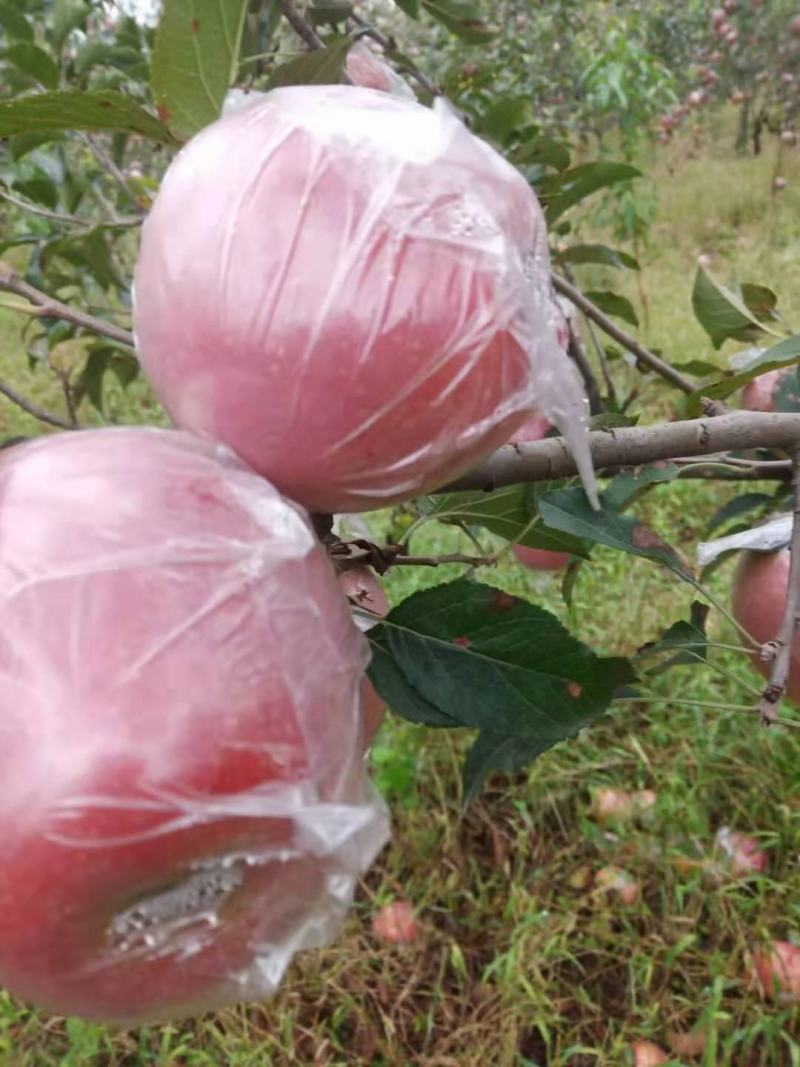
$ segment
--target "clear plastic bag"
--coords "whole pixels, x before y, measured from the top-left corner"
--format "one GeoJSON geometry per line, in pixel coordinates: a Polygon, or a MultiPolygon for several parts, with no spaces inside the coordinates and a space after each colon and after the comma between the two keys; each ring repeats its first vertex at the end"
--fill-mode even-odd
{"type": "Polygon", "coordinates": [[[157,394],[179,425],[224,442],[292,499],[317,512],[359,512],[418,495],[448,482],[508,439],[534,406],[565,433],[590,492],[594,485],[586,438],[588,410],[578,372],[563,350],[563,318],[551,287],[546,227],[538,202],[524,178],[485,142],[471,134],[443,99],[430,109],[399,96],[358,86],[283,87],[231,111],[188,144],[169,169],[143,233],[135,281],[135,329],[140,357],[157,394]]]}
{"type": "Polygon", "coordinates": [[[227,449],[175,431],[132,428],[91,431],[44,438],[0,454],[0,674],[3,680],[0,725],[0,985],[51,1010],[125,1024],[172,1018],[271,994],[296,951],[325,944],[340,928],[358,878],[388,838],[387,814],[366,777],[359,692],[368,653],[333,570],[302,511],[242,465],[227,449]]]}

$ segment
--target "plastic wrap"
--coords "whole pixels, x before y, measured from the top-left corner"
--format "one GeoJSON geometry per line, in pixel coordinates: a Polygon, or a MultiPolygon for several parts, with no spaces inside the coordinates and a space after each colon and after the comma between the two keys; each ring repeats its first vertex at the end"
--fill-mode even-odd
{"type": "Polygon", "coordinates": [[[228,450],[179,432],[138,428],[91,431],[45,438],[0,455],[0,659],[2,712],[0,716],[0,985],[51,1010],[125,1024],[167,1019],[270,994],[296,951],[326,943],[339,928],[358,878],[387,839],[387,813],[365,776],[359,690],[368,653],[333,570],[302,512],[242,465],[228,450]]]}
{"type": "Polygon", "coordinates": [[[430,109],[397,96],[356,86],[284,87],[230,112],[191,141],[170,166],[144,230],[135,279],[134,321],[141,361],[159,397],[179,425],[227,443],[287,495],[317,512],[359,512],[411,497],[443,485],[509,439],[533,405],[559,426],[579,461],[585,484],[594,487],[585,431],[588,411],[579,375],[562,349],[563,318],[551,288],[544,215],[525,179],[487,144],[471,134],[441,99],[430,109]]]}
{"type": "Polygon", "coordinates": [[[705,567],[723,553],[732,550],[746,549],[761,552],[773,552],[790,544],[793,519],[791,513],[779,516],[751,529],[706,542],[699,543],[697,547],[697,558],[699,567],[705,567]]]}
{"type": "Polygon", "coordinates": [[[355,85],[382,91],[415,102],[416,96],[406,81],[364,41],[360,40],[351,47],[348,53],[346,67],[347,74],[355,85]]]}

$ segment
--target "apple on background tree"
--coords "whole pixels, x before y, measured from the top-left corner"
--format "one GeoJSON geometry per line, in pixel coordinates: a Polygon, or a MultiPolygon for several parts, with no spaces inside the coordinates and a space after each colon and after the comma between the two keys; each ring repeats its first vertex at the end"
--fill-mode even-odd
{"type": "MultiPolygon", "coordinates": [[[[527,568],[536,571],[557,571],[563,569],[568,563],[571,557],[569,553],[559,552],[516,544],[513,547],[513,552],[519,562],[527,568]]],[[[510,443],[520,443],[536,441],[544,439],[553,427],[548,419],[539,415],[533,415],[524,424],[510,439],[510,443]]]]}
{"type": "MultiPolygon", "coordinates": [[[[788,548],[772,552],[750,551],[742,553],[734,578],[732,598],[732,608],[734,617],[759,645],[776,639],[780,629],[788,586],[790,555],[788,548]]],[[[795,703],[800,703],[800,633],[793,642],[787,688],[788,697],[795,703]]],[[[752,660],[756,668],[765,678],[769,677],[771,665],[754,652],[752,660]]]]}

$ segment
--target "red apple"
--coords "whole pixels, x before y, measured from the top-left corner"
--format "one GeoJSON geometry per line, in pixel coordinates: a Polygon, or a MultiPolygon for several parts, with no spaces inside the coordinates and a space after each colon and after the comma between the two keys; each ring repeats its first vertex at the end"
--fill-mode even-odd
{"type": "Polygon", "coordinates": [[[717,847],[725,856],[731,874],[736,878],[742,878],[754,874],[767,872],[768,864],[768,856],[761,848],[757,840],[743,833],[731,830],[724,825],[718,831],[715,839],[717,847]]]}
{"type": "MultiPolygon", "coordinates": [[[[788,548],[777,552],[747,552],[742,555],[734,580],[732,604],[734,616],[741,626],[761,645],[776,638],[779,632],[787,593],[790,558],[788,548]]],[[[800,704],[800,634],[793,643],[787,691],[791,700],[800,704]]],[[[754,652],[753,661],[756,667],[765,678],[769,676],[771,665],[754,652]]]]}
{"type": "Polygon", "coordinates": [[[800,947],[786,941],[774,941],[767,947],[758,947],[753,950],[753,962],[756,977],[765,995],[785,1003],[800,1003],[800,947]]]}
{"type": "MultiPolygon", "coordinates": [[[[382,585],[369,567],[363,566],[342,571],[339,582],[352,605],[362,609],[361,615],[356,614],[356,622],[363,629],[369,628],[370,620],[364,616],[364,612],[373,613],[376,622],[389,613],[390,605],[382,585]]],[[[382,723],[385,711],[385,703],[366,676],[361,682],[361,694],[362,714],[364,725],[364,745],[369,748],[382,723]]]]}
{"type": "Polygon", "coordinates": [[[175,431],[127,427],[50,436],[0,454],[0,556],[2,711],[0,722],[0,985],[55,1012],[127,1024],[175,1017],[269,994],[297,949],[323,944],[338,927],[358,876],[385,839],[385,816],[365,784],[357,693],[368,654],[326,556],[303,513],[221,447],[175,431]]]}
{"type": "Polygon", "coordinates": [[[414,496],[442,485],[509,438],[534,402],[558,409],[561,421],[576,424],[586,406],[577,372],[557,342],[561,318],[550,284],[545,221],[534,194],[521,174],[462,124],[443,101],[433,109],[372,89],[330,85],[281,88],[224,116],[193,139],[170,166],[144,230],[135,279],[135,327],[142,364],[177,425],[226,443],[288,496],[313,510],[332,513],[363,511],[414,496]]]}
{"type": "Polygon", "coordinates": [[[766,412],[775,412],[775,402],[774,395],[784,371],[778,370],[772,370],[753,379],[745,385],[742,391],[742,407],[747,410],[766,412]]]}
{"type": "Polygon", "coordinates": [[[638,1042],[634,1042],[631,1047],[634,1055],[634,1067],[658,1067],[669,1062],[670,1056],[659,1046],[649,1041],[642,1041],[638,1042]]]}
{"type": "Polygon", "coordinates": [[[773,190],[776,192],[782,192],[787,188],[788,184],[787,179],[781,176],[776,176],[773,181],[773,190]]]}
{"type": "Polygon", "coordinates": [[[373,933],[381,941],[388,944],[409,944],[416,940],[419,931],[413,911],[409,903],[404,901],[396,901],[381,908],[372,920],[373,933]]]}
{"type": "Polygon", "coordinates": [[[726,11],[719,7],[712,10],[711,15],[711,22],[714,29],[717,29],[718,27],[726,22],[726,11]]]}
{"type": "MultiPolygon", "coordinates": [[[[536,571],[556,571],[565,567],[571,558],[569,553],[558,552],[521,545],[513,545],[513,551],[518,561],[527,568],[536,571]]],[[[545,418],[539,415],[533,415],[525,423],[511,438],[511,443],[520,443],[536,441],[544,438],[552,428],[552,424],[545,418]]]]}

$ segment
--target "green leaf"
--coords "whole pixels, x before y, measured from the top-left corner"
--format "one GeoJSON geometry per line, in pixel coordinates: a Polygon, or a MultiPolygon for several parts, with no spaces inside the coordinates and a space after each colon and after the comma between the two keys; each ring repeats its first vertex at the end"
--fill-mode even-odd
{"type": "Polygon", "coordinates": [[[419,18],[420,10],[420,0],[395,0],[395,4],[406,14],[415,19],[419,18]]]}
{"type": "Polygon", "coordinates": [[[47,52],[33,44],[23,42],[11,46],[2,53],[3,61],[11,64],[37,82],[46,89],[58,89],[60,74],[58,66],[47,52]]]}
{"type": "Polygon", "coordinates": [[[556,258],[559,262],[579,265],[588,263],[605,265],[616,268],[640,269],[638,262],[635,258],[624,252],[614,249],[602,244],[582,244],[571,246],[564,251],[556,253],[556,258]]]}
{"type": "Polygon", "coordinates": [[[744,342],[758,340],[766,332],[760,321],[760,316],[769,305],[769,300],[764,294],[775,295],[761,287],[751,286],[747,287],[750,297],[758,311],[751,310],[744,297],[744,290],[739,294],[719,283],[703,268],[698,268],[692,294],[692,306],[697,319],[710,338],[715,348],[719,349],[726,340],[732,339],[744,342]]]}
{"type": "Polygon", "coordinates": [[[472,44],[483,44],[493,39],[498,31],[487,23],[479,5],[471,0],[421,0],[423,8],[442,25],[466,42],[472,44]]]}
{"type": "Polygon", "coordinates": [[[545,211],[548,223],[551,224],[567,210],[598,190],[641,176],[641,172],[636,168],[627,164],[608,162],[595,162],[577,166],[545,179],[539,183],[537,190],[545,205],[545,211]]]}
{"type": "Polygon", "coordinates": [[[345,21],[353,15],[353,5],[351,0],[315,0],[308,10],[309,15],[315,24],[337,24],[345,21]]]}
{"type": "Polygon", "coordinates": [[[367,634],[374,653],[368,676],[394,711],[413,722],[439,726],[461,726],[485,731],[489,735],[477,749],[467,781],[467,793],[493,765],[508,766],[509,748],[501,740],[514,737],[520,752],[527,750],[527,761],[588,725],[606,710],[616,689],[636,679],[629,661],[619,658],[603,659],[573,637],[551,613],[489,586],[463,579],[413,595],[392,611],[382,623],[367,634]]]}
{"type": "Polygon", "coordinates": [[[708,533],[710,534],[734,519],[740,518],[744,515],[771,503],[773,499],[770,495],[762,493],[742,493],[726,503],[716,511],[708,526],[708,533]]]}
{"type": "Polygon", "coordinates": [[[89,354],[84,368],[76,383],[76,399],[79,403],[86,395],[98,412],[103,413],[103,394],[104,378],[107,372],[112,372],[122,387],[126,388],[139,374],[140,367],[137,359],[129,353],[115,346],[100,342],[89,349],[89,354]]]}
{"type": "Polygon", "coordinates": [[[604,313],[620,318],[634,326],[639,326],[638,317],[632,304],[628,299],[611,291],[588,291],[583,295],[604,313]]]}
{"type": "Polygon", "coordinates": [[[539,517],[537,505],[538,497],[547,491],[547,486],[530,484],[505,487],[491,493],[479,492],[454,493],[435,498],[434,506],[429,513],[443,523],[483,527],[508,541],[529,547],[569,553],[584,558],[588,557],[587,549],[581,540],[558,531],[547,529],[539,517]]]}
{"type": "Polygon", "coordinates": [[[672,368],[695,377],[706,377],[710,375],[717,375],[720,371],[720,367],[716,364],[709,361],[696,359],[683,362],[672,363],[672,368]]]}
{"type": "Polygon", "coordinates": [[[172,132],[181,138],[189,138],[220,116],[225,97],[236,76],[247,0],[166,0],[157,32],[151,66],[151,85],[160,115],[172,132]]]}
{"type": "Polygon", "coordinates": [[[540,512],[547,525],[553,529],[558,529],[592,543],[598,543],[631,554],[662,563],[675,573],[686,580],[690,580],[692,576],[689,566],[657,533],[634,517],[621,515],[606,504],[600,511],[593,511],[584,491],[578,488],[556,490],[546,494],[539,502],[540,512]]]}
{"type": "Polygon", "coordinates": [[[602,496],[603,506],[618,511],[627,507],[655,485],[671,482],[680,475],[680,469],[673,464],[665,463],[660,465],[652,464],[636,470],[623,472],[612,478],[602,496]]]}
{"type": "Polygon", "coordinates": [[[0,26],[10,38],[20,41],[33,43],[34,39],[34,31],[24,14],[14,7],[12,3],[0,3],[0,26]]]}
{"type": "Polygon", "coordinates": [[[529,165],[548,166],[563,172],[570,164],[570,147],[563,142],[550,137],[540,136],[527,142],[514,152],[513,160],[516,165],[529,165]]]}
{"type": "Polygon", "coordinates": [[[480,125],[480,130],[500,144],[505,144],[507,140],[514,130],[525,124],[531,110],[531,103],[529,97],[511,96],[501,96],[494,100],[482,117],[480,125]]]}
{"type": "Polygon", "coordinates": [[[55,0],[53,7],[51,20],[53,43],[57,53],[61,49],[66,37],[74,30],[83,27],[90,12],[83,0],[55,0]]]}
{"type": "Polygon", "coordinates": [[[137,133],[160,142],[172,142],[171,134],[161,122],[127,96],[112,91],[94,92],[65,91],[38,94],[0,102],[0,138],[20,133],[45,132],[59,133],[64,130],[117,131],[137,133]]]}
{"type": "Polygon", "coordinates": [[[773,393],[773,398],[776,411],[789,413],[794,412],[800,412],[800,378],[797,368],[793,369],[781,376],[773,393]]]}
{"type": "Polygon", "coordinates": [[[704,385],[686,397],[684,406],[687,417],[694,417],[701,411],[701,398],[725,399],[741,388],[751,380],[769,371],[794,366],[800,362],[800,335],[796,335],[767,350],[743,371],[728,376],[716,382],[704,385]]]}
{"type": "Polygon", "coordinates": [[[276,68],[269,79],[268,84],[269,89],[285,86],[300,85],[316,85],[339,84],[342,80],[348,53],[352,43],[348,37],[341,36],[336,38],[324,48],[304,54],[276,68]]]}
{"type": "Polygon", "coordinates": [[[750,312],[760,321],[778,321],[779,317],[776,312],[777,304],[777,297],[775,293],[766,287],[750,283],[742,283],[740,287],[742,299],[750,312]]]}
{"type": "Polygon", "coordinates": [[[464,805],[470,804],[476,798],[489,774],[494,771],[513,773],[521,770],[533,763],[541,755],[552,748],[558,742],[522,739],[517,736],[507,736],[484,730],[480,732],[467,754],[463,772],[464,805]]]}
{"type": "Polygon", "coordinates": [[[708,641],[705,628],[710,606],[696,600],[691,607],[689,620],[678,621],[669,627],[660,638],[643,646],[637,653],[635,658],[637,662],[661,653],[680,648],[678,652],[646,672],[651,676],[659,675],[676,666],[685,665],[701,665],[708,660],[708,641]]]}

